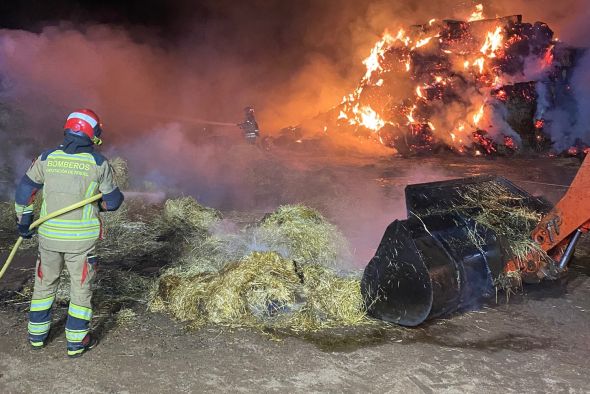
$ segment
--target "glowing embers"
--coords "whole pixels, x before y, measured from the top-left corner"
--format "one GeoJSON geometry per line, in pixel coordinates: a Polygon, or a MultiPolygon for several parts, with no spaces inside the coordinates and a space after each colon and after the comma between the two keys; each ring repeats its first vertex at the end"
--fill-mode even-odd
{"type": "Polygon", "coordinates": [[[497,146],[491,138],[487,137],[487,132],[482,130],[478,130],[472,133],[474,145],[476,146],[475,155],[481,155],[482,149],[487,155],[497,152],[497,146]]]}

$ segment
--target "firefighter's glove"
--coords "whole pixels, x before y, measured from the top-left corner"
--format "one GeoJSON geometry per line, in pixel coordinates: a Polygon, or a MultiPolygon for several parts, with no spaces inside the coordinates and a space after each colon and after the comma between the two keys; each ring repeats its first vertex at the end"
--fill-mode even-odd
{"type": "Polygon", "coordinates": [[[34,235],[35,231],[34,229],[30,229],[30,225],[32,224],[33,220],[33,216],[32,212],[31,214],[23,214],[19,222],[17,217],[17,228],[19,233],[22,238],[26,239],[30,239],[34,235]]]}

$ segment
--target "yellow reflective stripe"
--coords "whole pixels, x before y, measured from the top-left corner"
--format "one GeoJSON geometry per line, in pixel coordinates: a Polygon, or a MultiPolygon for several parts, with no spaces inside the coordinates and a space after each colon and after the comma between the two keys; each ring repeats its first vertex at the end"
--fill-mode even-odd
{"type": "Polygon", "coordinates": [[[66,329],[66,337],[67,341],[72,342],[81,342],[87,334],[88,334],[89,330],[70,330],[66,329]]]}
{"type": "Polygon", "coordinates": [[[33,299],[31,302],[30,312],[41,311],[45,311],[51,308],[52,305],[54,300],[55,296],[51,296],[43,299],[33,299]]]}
{"type": "Polygon", "coordinates": [[[39,342],[35,341],[30,341],[31,345],[35,347],[42,347],[44,346],[44,342],[40,341],[39,342]]]}
{"type": "Polygon", "coordinates": [[[92,310],[89,308],[80,306],[70,303],[68,313],[70,316],[84,320],[90,321],[92,317],[92,310]]]}
{"type": "Polygon", "coordinates": [[[68,350],[67,352],[69,356],[79,354],[84,352],[85,350],[85,348],[80,348],[82,349],[72,350],[68,350]]]}
{"type": "Polygon", "coordinates": [[[23,205],[22,205],[15,203],[14,206],[15,206],[15,210],[17,214],[17,215],[21,215],[26,207],[23,205]]]}
{"type": "Polygon", "coordinates": [[[42,228],[39,229],[39,234],[45,238],[49,239],[64,240],[89,240],[98,238],[100,234],[100,229],[94,230],[96,231],[91,231],[80,233],[56,232],[48,231],[42,228]]]}
{"type": "Polygon", "coordinates": [[[40,228],[39,233],[42,234],[46,234],[49,236],[64,236],[68,237],[85,236],[89,236],[95,233],[100,231],[100,226],[94,226],[94,227],[86,229],[85,228],[79,229],[55,228],[50,228],[44,227],[40,228]]]}
{"type": "Polygon", "coordinates": [[[62,154],[54,152],[49,155],[48,154],[48,159],[58,159],[63,160],[78,161],[87,163],[96,165],[96,162],[92,156],[88,154],[77,154],[69,155],[64,153],[62,154]],[[80,156],[83,155],[85,156],[80,156]]]}
{"type": "MultiPolygon", "coordinates": [[[[94,181],[92,181],[89,186],[86,192],[85,197],[85,198],[89,198],[94,195],[98,184],[94,181]]],[[[93,204],[88,204],[84,207],[83,214],[83,219],[90,219],[92,215],[93,208],[93,204]]]]}
{"type": "Polygon", "coordinates": [[[49,322],[39,323],[35,323],[29,322],[28,327],[28,331],[30,334],[37,335],[42,335],[48,332],[50,328],[50,322],[48,321],[49,322]]]}
{"type": "Polygon", "coordinates": [[[100,223],[98,219],[92,219],[94,220],[82,221],[72,221],[68,222],[64,221],[55,221],[49,220],[41,226],[43,227],[60,230],[72,230],[74,231],[98,227],[100,227],[100,223]]]}

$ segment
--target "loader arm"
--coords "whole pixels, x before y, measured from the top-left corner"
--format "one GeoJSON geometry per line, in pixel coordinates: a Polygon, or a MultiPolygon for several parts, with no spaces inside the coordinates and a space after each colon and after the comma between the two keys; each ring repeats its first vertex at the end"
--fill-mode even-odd
{"type": "Polygon", "coordinates": [[[590,229],[590,160],[587,155],[566,193],[550,212],[544,215],[531,234],[532,238],[552,261],[548,261],[540,253],[532,252],[524,259],[515,258],[508,261],[505,267],[505,272],[520,271],[523,282],[536,283],[545,278],[556,279],[566,268],[574,252],[575,246],[581,235],[590,229]]]}
{"type": "Polygon", "coordinates": [[[568,241],[574,237],[577,232],[587,232],[590,222],[590,159],[586,156],[567,192],[549,213],[544,216],[532,233],[533,240],[538,243],[540,247],[552,257],[560,259],[561,253],[555,250],[558,246],[570,243],[568,241]]]}

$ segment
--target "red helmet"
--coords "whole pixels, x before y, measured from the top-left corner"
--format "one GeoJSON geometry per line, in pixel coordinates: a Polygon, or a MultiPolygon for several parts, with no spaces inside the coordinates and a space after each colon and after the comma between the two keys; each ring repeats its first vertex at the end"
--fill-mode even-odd
{"type": "Polygon", "coordinates": [[[89,109],[80,109],[71,113],[68,117],[64,126],[65,132],[80,136],[87,136],[95,145],[100,145],[103,141],[99,138],[102,132],[101,124],[98,115],[93,111],[89,109]]]}

